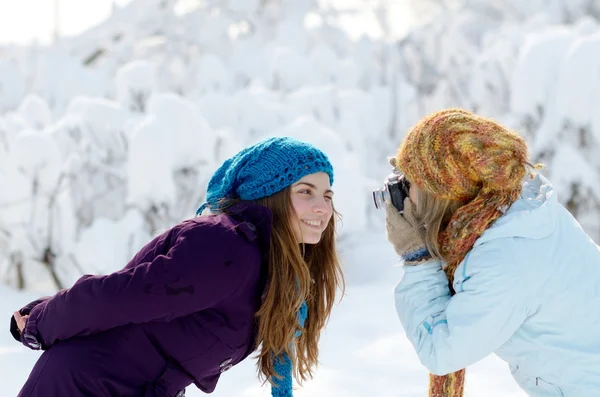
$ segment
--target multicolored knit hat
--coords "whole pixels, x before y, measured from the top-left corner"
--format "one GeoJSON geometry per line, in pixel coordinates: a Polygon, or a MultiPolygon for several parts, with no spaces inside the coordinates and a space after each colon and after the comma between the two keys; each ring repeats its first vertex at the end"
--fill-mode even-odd
{"type": "MultiPolygon", "coordinates": [[[[483,232],[508,209],[520,194],[522,180],[527,173],[528,149],[523,138],[494,121],[474,114],[465,110],[452,108],[430,114],[418,122],[407,134],[396,155],[396,165],[407,177],[410,183],[438,198],[455,200],[463,203],[452,216],[446,228],[439,234],[439,243],[447,265],[445,271],[452,287],[454,271],[483,232]]],[[[464,370],[445,376],[430,375],[430,397],[458,397],[463,395],[464,381],[464,370]]]]}
{"type": "Polygon", "coordinates": [[[254,200],[270,196],[291,185],[306,175],[318,172],[324,172],[329,175],[330,183],[333,184],[334,175],[332,166],[327,156],[321,151],[312,145],[289,137],[275,137],[264,140],[242,150],[232,157],[224,162],[211,178],[207,189],[206,202],[199,207],[196,214],[200,215],[207,206],[212,210],[219,210],[219,201],[227,197],[245,200],[254,200]]]}

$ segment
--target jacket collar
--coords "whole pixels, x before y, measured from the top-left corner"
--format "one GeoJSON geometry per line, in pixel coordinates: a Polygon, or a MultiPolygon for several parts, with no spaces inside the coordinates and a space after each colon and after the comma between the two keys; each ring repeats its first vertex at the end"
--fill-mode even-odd
{"type": "Polygon", "coordinates": [[[264,254],[268,255],[270,245],[270,241],[273,217],[271,212],[267,207],[254,203],[245,201],[241,201],[233,205],[227,209],[227,214],[239,221],[248,223],[254,226],[250,228],[254,227],[264,254]]]}
{"type": "Polygon", "coordinates": [[[511,206],[506,213],[495,221],[490,228],[486,230],[476,242],[476,246],[488,241],[500,238],[519,237],[525,238],[540,239],[545,237],[552,233],[556,227],[555,215],[559,206],[554,189],[548,180],[539,174],[532,179],[527,178],[523,183],[520,196],[511,206]]]}

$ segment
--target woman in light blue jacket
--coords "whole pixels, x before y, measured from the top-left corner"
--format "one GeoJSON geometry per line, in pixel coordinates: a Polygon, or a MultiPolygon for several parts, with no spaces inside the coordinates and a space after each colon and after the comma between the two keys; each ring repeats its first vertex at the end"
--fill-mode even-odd
{"type": "Polygon", "coordinates": [[[460,109],[448,109],[426,116],[408,133],[392,162],[401,178],[387,183],[392,200],[387,205],[387,238],[404,261],[405,274],[395,290],[396,308],[403,326],[421,361],[431,373],[430,396],[449,397],[463,396],[464,368],[494,352],[509,364],[513,377],[531,397],[577,397],[600,396],[600,249],[558,201],[553,186],[528,163],[527,147],[522,138],[495,122],[460,109]]]}

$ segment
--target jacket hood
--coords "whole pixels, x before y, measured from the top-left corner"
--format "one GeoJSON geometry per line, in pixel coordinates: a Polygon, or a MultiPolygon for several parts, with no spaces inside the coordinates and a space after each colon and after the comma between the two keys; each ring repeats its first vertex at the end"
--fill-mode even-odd
{"type": "Polygon", "coordinates": [[[559,205],[554,188],[546,178],[539,174],[530,179],[528,176],[522,185],[523,187],[519,197],[509,208],[506,213],[493,223],[491,227],[486,230],[476,242],[475,246],[479,245],[487,241],[501,238],[518,237],[536,239],[540,239],[549,235],[554,231],[556,226],[555,217],[555,207],[559,205]]]}

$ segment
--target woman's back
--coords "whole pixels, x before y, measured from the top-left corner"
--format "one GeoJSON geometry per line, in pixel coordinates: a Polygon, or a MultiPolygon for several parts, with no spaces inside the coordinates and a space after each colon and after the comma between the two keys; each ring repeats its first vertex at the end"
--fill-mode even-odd
{"type": "Polygon", "coordinates": [[[552,396],[559,389],[566,395],[582,395],[583,390],[600,390],[600,333],[600,307],[593,306],[593,302],[600,302],[600,249],[584,232],[572,216],[557,200],[554,190],[547,180],[537,175],[533,180],[527,182],[520,197],[503,216],[478,239],[471,253],[457,269],[456,286],[460,289],[464,280],[477,271],[478,262],[485,261],[487,267],[491,261],[505,274],[497,282],[506,283],[505,288],[515,295],[515,299],[523,303],[525,320],[510,339],[495,352],[509,364],[514,377],[524,390],[534,396],[552,396]]]}
{"type": "Polygon", "coordinates": [[[143,304],[111,298],[128,295],[122,291],[107,298],[103,291],[98,297],[96,284],[88,283],[71,289],[69,299],[80,305],[89,304],[86,316],[71,319],[73,323],[57,323],[54,308],[69,307],[53,297],[52,306],[43,308],[49,315],[41,316],[38,325],[42,335],[58,340],[47,353],[48,358],[35,367],[41,370],[47,360],[46,371],[66,360],[80,362],[80,366],[70,366],[85,382],[70,382],[77,377],[58,369],[55,377],[47,376],[43,379],[52,379],[52,385],[34,384],[31,390],[22,390],[22,396],[54,395],[50,389],[58,386],[65,395],[92,394],[96,396],[152,396],[175,395],[192,382],[205,392],[213,391],[221,373],[242,360],[255,349],[255,313],[260,306],[266,280],[265,256],[268,251],[271,219],[269,210],[256,204],[241,203],[231,208],[231,214],[199,217],[185,221],[154,239],[141,250],[123,270],[134,274],[129,283],[114,287],[148,295],[143,304]],[[180,306],[171,314],[160,309],[162,317],[113,328],[103,325],[115,317],[130,316],[129,307],[135,306],[137,319],[152,319],[157,307],[175,298],[180,306]],[[165,274],[137,274],[149,263],[157,264],[160,260],[165,274]],[[70,338],[70,333],[88,333],[92,335],[70,338]],[[57,382],[55,378],[63,376],[69,382],[57,382]],[[188,249],[201,251],[188,257],[188,249]]]}
{"type": "MultiPolygon", "coordinates": [[[[228,284],[235,284],[239,287],[211,307],[167,323],[161,322],[148,323],[143,326],[148,335],[165,355],[176,360],[185,372],[192,374],[204,374],[191,380],[203,391],[209,393],[214,390],[220,374],[246,358],[255,348],[256,331],[255,326],[255,314],[261,304],[261,298],[266,282],[266,264],[263,257],[268,252],[270,227],[270,213],[263,207],[241,203],[229,210],[236,219],[226,215],[219,215],[208,217],[200,217],[181,223],[182,228],[208,227],[211,231],[216,228],[223,229],[225,233],[235,233],[240,242],[237,246],[228,245],[225,240],[215,242],[210,251],[205,253],[208,259],[213,255],[220,260],[224,260],[224,266],[243,266],[232,279],[213,279],[210,288],[224,288],[228,284]]],[[[207,278],[211,278],[210,269],[205,269],[207,278]]],[[[181,376],[172,370],[170,375],[175,377],[181,376]]]]}

